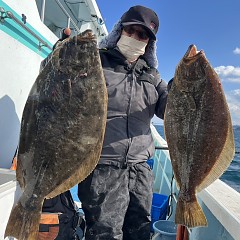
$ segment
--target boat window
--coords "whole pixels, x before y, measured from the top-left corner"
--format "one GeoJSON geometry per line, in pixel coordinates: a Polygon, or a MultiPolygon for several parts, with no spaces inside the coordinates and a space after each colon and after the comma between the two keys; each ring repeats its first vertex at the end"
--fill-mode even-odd
{"type": "Polygon", "coordinates": [[[95,34],[99,37],[103,37],[106,33],[103,28],[100,27],[103,23],[102,19],[99,19],[86,3],[84,0],[36,0],[36,2],[40,18],[43,22],[56,36],[60,38],[63,29],[67,27],[71,28],[73,33],[78,33],[88,28],[93,30],[95,34]]]}

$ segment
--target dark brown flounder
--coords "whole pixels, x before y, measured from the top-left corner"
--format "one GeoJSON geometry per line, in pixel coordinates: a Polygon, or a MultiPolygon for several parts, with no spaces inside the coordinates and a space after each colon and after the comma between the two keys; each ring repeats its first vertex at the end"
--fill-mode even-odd
{"type": "Polygon", "coordinates": [[[88,30],[77,36],[58,44],[52,55],[50,60],[39,75],[31,90],[24,109],[22,120],[18,155],[17,178],[22,189],[23,193],[17,204],[13,209],[10,216],[6,230],[5,236],[13,236],[21,240],[32,240],[37,238],[41,209],[44,198],[53,197],[69,189],[83,180],[92,172],[98,162],[101,151],[105,129],[107,110],[107,92],[96,40],[91,31],[88,30]]]}
{"type": "Polygon", "coordinates": [[[206,58],[203,51],[198,52],[195,46],[191,45],[185,55],[177,66],[172,87],[169,93],[164,120],[166,138],[168,145],[174,173],[176,181],[180,189],[176,210],[175,222],[188,227],[207,226],[207,221],[203,212],[196,198],[196,193],[208,186],[214,181],[222,175],[229,165],[233,158],[235,149],[231,119],[228,107],[223,90],[218,76],[206,58]]]}

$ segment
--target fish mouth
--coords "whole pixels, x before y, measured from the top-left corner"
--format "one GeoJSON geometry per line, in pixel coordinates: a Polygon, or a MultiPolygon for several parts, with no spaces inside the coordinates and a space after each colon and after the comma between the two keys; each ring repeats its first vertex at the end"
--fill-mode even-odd
{"type": "Polygon", "coordinates": [[[203,50],[198,51],[196,46],[193,44],[191,45],[190,45],[184,57],[186,60],[189,60],[197,58],[201,56],[204,56],[205,55],[203,50]]]}

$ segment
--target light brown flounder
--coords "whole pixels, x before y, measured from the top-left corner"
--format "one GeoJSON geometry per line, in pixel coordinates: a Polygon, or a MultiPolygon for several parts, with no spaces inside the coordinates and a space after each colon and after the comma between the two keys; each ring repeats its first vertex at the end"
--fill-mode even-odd
{"type": "Polygon", "coordinates": [[[52,54],[50,60],[41,72],[35,82],[28,97],[22,117],[17,170],[16,169],[17,179],[22,189],[23,193],[17,204],[12,210],[4,236],[12,236],[20,240],[33,240],[37,238],[41,210],[44,198],[53,197],[69,189],[83,180],[92,172],[98,162],[100,156],[105,130],[107,111],[107,91],[95,37],[89,29],[83,33],[77,36],[59,43],[52,54]]]}
{"type": "Polygon", "coordinates": [[[170,92],[169,92],[164,121],[166,138],[168,145],[174,173],[177,184],[180,188],[176,210],[175,222],[188,227],[207,226],[207,221],[203,212],[196,198],[196,193],[208,186],[214,181],[221,176],[223,172],[227,169],[234,156],[235,147],[231,119],[228,107],[223,90],[218,76],[206,58],[203,51],[198,52],[195,46],[191,45],[186,53],[176,68],[174,79],[170,92]]]}

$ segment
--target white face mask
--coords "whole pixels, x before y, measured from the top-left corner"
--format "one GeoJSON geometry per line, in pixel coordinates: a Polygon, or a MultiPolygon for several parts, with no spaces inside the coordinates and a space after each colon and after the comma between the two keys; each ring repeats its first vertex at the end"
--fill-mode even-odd
{"type": "Polygon", "coordinates": [[[137,58],[145,53],[145,48],[147,45],[147,43],[140,41],[137,40],[131,37],[129,37],[125,35],[121,35],[121,36],[118,42],[117,41],[117,45],[120,51],[126,58],[129,62],[132,62],[136,60],[137,58]]]}

